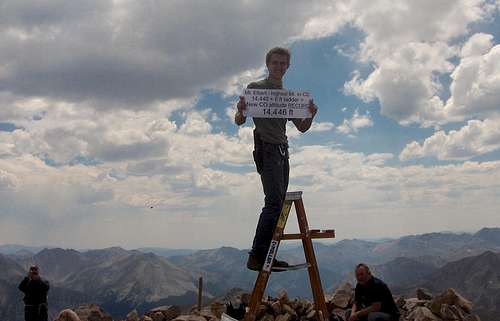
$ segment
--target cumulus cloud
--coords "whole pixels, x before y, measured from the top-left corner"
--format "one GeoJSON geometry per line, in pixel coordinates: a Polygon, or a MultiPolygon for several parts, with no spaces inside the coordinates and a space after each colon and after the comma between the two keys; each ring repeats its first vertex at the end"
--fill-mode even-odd
{"type": "MultiPolygon", "coordinates": [[[[437,5],[431,1],[403,1],[396,5],[374,1],[355,19],[356,25],[367,34],[358,54],[359,61],[373,64],[373,71],[363,78],[359,72],[353,73],[353,78],[344,85],[344,93],[356,95],[365,101],[379,100],[381,114],[391,118],[403,125],[415,123],[425,127],[434,126],[452,121],[463,120],[464,116],[457,118],[457,113],[450,113],[450,104],[455,98],[447,102],[442,99],[443,88],[439,76],[453,72],[452,76],[457,79],[460,68],[453,65],[450,59],[461,55],[476,54],[488,46],[488,39],[483,36],[478,36],[474,38],[460,50],[452,41],[458,36],[467,35],[470,23],[481,21],[496,9],[487,1],[442,1],[437,5]],[[384,15],[383,24],[379,18],[384,15]]],[[[479,103],[487,109],[488,101],[475,101],[479,103]]],[[[466,61],[468,57],[463,57],[461,61],[466,61]]]]}
{"type": "Polygon", "coordinates": [[[341,125],[337,126],[336,131],[339,133],[350,135],[357,133],[361,128],[368,127],[373,127],[373,122],[371,118],[369,112],[363,115],[359,114],[358,110],[355,111],[350,119],[344,119],[341,125]]]}
{"type": "MultiPolygon", "coordinates": [[[[274,46],[283,44],[305,32],[309,37],[329,34],[337,29],[330,26],[327,31],[315,32],[316,26],[307,23],[321,12],[328,1],[318,1],[312,4],[301,1],[278,1],[271,4],[265,1],[242,2],[220,1],[216,2],[178,1],[159,2],[143,1],[82,1],[78,3],[67,4],[57,0],[52,0],[41,3],[29,1],[2,1],[0,17],[0,80],[2,91],[21,97],[41,97],[74,102],[88,102],[90,106],[100,109],[107,109],[119,106],[130,109],[143,109],[153,102],[196,96],[200,89],[211,88],[227,89],[233,92],[239,78],[255,74],[250,70],[261,71],[265,51],[274,46]],[[285,28],[280,21],[288,21],[285,28]]],[[[329,14],[330,22],[334,21],[335,16],[329,14]]]]}
{"type": "Polygon", "coordinates": [[[360,74],[355,72],[352,79],[345,84],[344,90],[345,94],[355,94],[367,102],[377,99],[380,103],[380,113],[395,120],[404,125],[415,123],[420,123],[427,127],[442,118],[443,103],[438,96],[441,85],[434,73],[444,73],[453,71],[453,65],[447,60],[454,55],[454,50],[444,43],[429,44],[413,42],[404,44],[395,48],[384,57],[377,58],[377,68],[365,79],[361,79],[360,74]]]}
{"type": "Polygon", "coordinates": [[[13,189],[15,188],[17,184],[17,180],[16,176],[6,171],[5,171],[0,168],[0,190],[13,189]]]}
{"type": "Polygon", "coordinates": [[[329,131],[331,130],[335,127],[333,123],[329,122],[313,122],[310,129],[309,128],[309,132],[320,132],[329,131]]]}
{"type": "Polygon", "coordinates": [[[363,0],[354,1],[351,8],[357,13],[354,19],[356,25],[367,33],[366,38],[362,45],[361,58],[366,61],[373,61],[383,57],[401,45],[405,45],[410,42],[421,43],[437,43],[446,42],[453,38],[467,33],[470,23],[482,20],[495,9],[486,1],[476,0],[472,1],[466,0],[455,1],[451,0],[446,0],[436,3],[430,0],[418,1],[400,1],[396,4],[383,1],[371,1],[368,5],[363,0]]]}
{"type": "Polygon", "coordinates": [[[23,127],[12,132],[0,132],[2,139],[0,150],[3,154],[18,156],[29,154],[53,161],[57,164],[70,164],[77,158],[84,158],[98,162],[122,162],[164,158],[166,157],[176,165],[185,162],[206,165],[221,162],[243,164],[248,162],[245,154],[253,140],[248,139],[250,128],[241,128],[238,136],[214,132],[211,123],[213,112],[209,109],[202,111],[193,110],[183,113],[184,118],[180,124],[162,116],[160,112],[119,110],[99,114],[98,118],[92,110],[79,111],[76,106],[65,106],[58,109],[54,108],[40,120],[25,123],[23,127]],[[240,147],[242,142],[246,143],[246,148],[240,147]]]}
{"type": "Polygon", "coordinates": [[[498,76],[500,73],[500,45],[493,46],[491,35],[479,34],[472,36],[462,49],[462,59],[451,75],[452,81],[450,88],[451,95],[446,104],[445,111],[449,119],[457,119],[461,120],[476,117],[483,119],[489,117],[496,117],[500,112],[500,80],[498,76]]]}
{"type": "Polygon", "coordinates": [[[117,111],[110,113],[102,114],[98,117],[90,110],[82,110],[72,106],[53,107],[45,115],[43,119],[23,123],[23,127],[12,132],[2,134],[6,143],[16,145],[12,153],[17,155],[30,154],[53,161],[57,164],[71,163],[75,158],[82,157],[99,161],[111,161],[158,156],[166,153],[168,143],[165,137],[171,129],[172,132],[176,129],[175,124],[164,119],[156,120],[153,113],[140,113],[128,111],[117,111]]]}
{"type": "Polygon", "coordinates": [[[492,35],[484,33],[477,33],[472,35],[462,47],[459,55],[463,58],[473,56],[477,56],[486,54],[493,46],[493,41],[494,37],[492,35]]]}
{"type": "MultiPolygon", "coordinates": [[[[331,130],[336,126],[331,122],[319,122],[313,121],[313,122],[310,128],[307,133],[321,133],[326,132],[331,130]]],[[[294,140],[298,139],[305,133],[301,133],[296,127],[293,123],[292,121],[288,121],[286,127],[286,134],[288,139],[292,139],[294,140]]]]}
{"type": "Polygon", "coordinates": [[[352,233],[383,236],[383,230],[389,226],[406,235],[410,230],[427,230],[440,226],[454,227],[463,224],[481,225],[494,220],[486,217],[486,213],[495,216],[497,200],[493,195],[499,192],[500,162],[465,162],[460,164],[429,166],[416,165],[408,166],[392,166],[387,163],[393,156],[385,154],[370,154],[346,152],[340,149],[324,146],[303,146],[291,155],[293,182],[291,189],[301,189],[307,191],[308,213],[314,213],[314,226],[335,226],[344,236],[352,233]],[[480,222],[470,222],[470,212],[478,213],[480,222]],[[365,224],[356,224],[361,218],[365,224]]]}
{"type": "Polygon", "coordinates": [[[196,111],[190,112],[186,115],[186,119],[180,128],[179,132],[191,135],[201,135],[210,133],[212,127],[210,123],[206,121],[209,110],[207,110],[200,112],[196,111]]]}
{"type": "MultiPolygon", "coordinates": [[[[16,190],[2,189],[2,240],[30,242],[63,242],[72,246],[99,246],[118,243],[127,246],[136,246],[147,243],[156,245],[159,240],[175,246],[200,246],[229,244],[244,247],[249,246],[261,203],[261,185],[253,167],[248,167],[244,172],[232,172],[198,165],[203,154],[194,153],[189,160],[172,167],[174,162],[167,157],[139,166],[139,162],[106,163],[93,166],[80,165],[53,167],[34,157],[20,156],[10,160],[0,159],[1,172],[17,177],[16,190]],[[226,221],[239,222],[235,230],[220,240],[221,229],[230,228],[226,221]],[[89,239],[84,232],[89,227],[102,235],[97,239],[89,239]],[[74,231],[73,241],[65,239],[63,231],[70,226],[74,231]],[[192,232],[188,238],[178,231],[188,229],[192,232]],[[127,240],[123,241],[123,232],[128,234],[127,240]],[[43,233],[35,232],[43,226],[43,233]]],[[[320,146],[304,146],[291,149],[291,189],[305,190],[312,223],[316,226],[331,226],[334,219],[336,228],[342,231],[343,235],[387,236],[383,224],[396,224],[400,233],[428,230],[430,224],[445,224],[454,216],[454,227],[459,228],[469,222],[462,208],[458,210],[456,201],[467,202],[467,209],[480,213],[483,224],[498,208],[498,200],[492,194],[500,192],[500,162],[468,162],[461,164],[426,167],[422,166],[388,166],[387,161],[393,158],[391,154],[368,154],[347,152],[336,147],[320,146]],[[357,226],[353,228],[352,219],[360,216],[372,223],[369,228],[357,226]],[[441,215],[421,216],[427,211],[433,212],[439,209],[441,215]],[[421,218],[411,225],[407,223],[417,217],[421,218]]],[[[245,157],[250,161],[249,150],[245,157]]]]}
{"type": "Polygon", "coordinates": [[[500,149],[500,119],[487,119],[483,121],[477,120],[469,120],[465,126],[458,130],[452,130],[447,133],[443,131],[438,131],[428,138],[421,144],[415,141],[406,146],[400,155],[400,160],[407,160],[415,158],[428,157],[435,157],[441,160],[464,160],[500,149]]]}
{"type": "Polygon", "coordinates": [[[440,129],[421,144],[415,141],[408,144],[400,155],[400,159],[405,160],[424,157],[435,157],[440,160],[462,160],[467,159],[490,152],[500,147],[493,141],[498,138],[498,116],[500,112],[500,81],[497,76],[500,72],[500,45],[494,45],[492,35],[481,33],[472,35],[463,45],[459,53],[460,61],[451,74],[450,97],[442,107],[437,123],[457,122],[468,120],[466,124],[459,130],[446,133],[440,129]]]}
{"type": "MultiPolygon", "coordinates": [[[[485,1],[402,1],[398,2],[353,0],[304,2],[300,1],[207,2],[185,1],[152,2],[144,1],[85,1],[68,3],[57,0],[39,1],[0,1],[0,119],[17,125],[13,132],[0,132],[0,242],[52,243],[83,247],[114,245],[136,246],[147,244],[202,247],[224,245],[248,246],[260,211],[262,190],[251,156],[253,140],[251,124],[222,133],[218,122],[233,122],[234,104],[226,109],[226,119],[219,119],[212,108],[194,108],[202,89],[221,91],[224,98],[237,94],[248,81],[262,77],[264,54],[272,46],[331,35],[347,24],[360,29],[365,36],[358,52],[349,56],[374,67],[367,75],[355,71],[344,91],[368,101],[379,100],[382,114],[405,124],[415,123],[428,126],[481,114],[458,132],[443,133],[445,142],[417,144],[413,151],[407,146],[400,159],[434,153],[426,145],[452,146],[442,158],[459,159],[497,149],[498,134],[493,119],[496,98],[497,49],[490,35],[475,34],[464,44],[452,41],[468,34],[468,24],[482,20],[492,9],[485,1]],[[439,76],[452,73],[451,99],[445,102],[439,76]],[[455,151],[459,141],[468,141],[466,154],[455,151]],[[98,237],[88,239],[89,229],[98,237]],[[72,240],[67,239],[68,229],[72,230],[72,240]],[[458,66],[450,62],[459,57],[458,66]]],[[[388,225],[403,233],[429,230],[429,225],[450,227],[450,216],[458,229],[471,225],[467,210],[480,211],[485,225],[498,208],[500,168],[499,162],[471,162],[441,166],[390,166],[394,154],[384,153],[365,154],[345,151],[336,146],[300,146],[299,133],[289,124],[292,169],[290,189],[305,189],[316,225],[334,226],[349,236],[387,236],[388,225]],[[352,222],[362,214],[366,228],[352,222]],[[425,211],[434,214],[437,209],[441,214],[421,217],[425,211]],[[467,208],[458,206],[457,199],[466,202],[467,208]]],[[[325,133],[335,130],[351,135],[374,124],[369,114],[356,112],[337,127],[330,121],[314,122],[309,132],[325,133]]]]}
{"type": "Polygon", "coordinates": [[[250,3],[229,2],[199,4],[194,1],[172,1],[161,3],[126,1],[85,1],[77,4],[63,5],[57,0],[50,0],[42,5],[28,1],[5,2],[0,18],[0,50],[2,94],[20,97],[40,97],[73,102],[85,101],[87,105],[99,109],[106,109],[119,106],[131,109],[143,109],[151,103],[196,96],[200,89],[215,88],[230,94],[238,93],[243,82],[262,74],[263,53],[272,46],[298,40],[328,36],[350,22],[367,34],[358,56],[361,61],[374,63],[376,68],[367,79],[353,78],[346,91],[367,99],[380,99],[383,113],[403,123],[422,122],[428,117],[436,118],[436,110],[443,106],[438,98],[439,82],[434,78],[435,73],[449,72],[451,67],[447,61],[454,52],[448,41],[467,32],[469,23],[481,20],[494,9],[485,1],[443,1],[438,5],[431,1],[402,1],[396,5],[374,0],[368,6],[364,1],[348,0],[335,2],[319,1],[307,5],[300,1],[273,2],[272,7],[263,0],[250,3]],[[286,29],[279,23],[287,20],[286,29]]]}

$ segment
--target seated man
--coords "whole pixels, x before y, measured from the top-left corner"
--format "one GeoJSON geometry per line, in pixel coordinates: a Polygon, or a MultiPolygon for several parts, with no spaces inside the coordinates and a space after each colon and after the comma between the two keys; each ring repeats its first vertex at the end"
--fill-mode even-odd
{"type": "Polygon", "coordinates": [[[357,281],[358,282],[355,289],[355,295],[353,307],[349,317],[348,318],[349,321],[364,320],[369,321],[398,321],[400,316],[399,310],[387,285],[381,280],[373,276],[372,275],[368,266],[362,263],[361,263],[356,266],[355,273],[357,281]]]}

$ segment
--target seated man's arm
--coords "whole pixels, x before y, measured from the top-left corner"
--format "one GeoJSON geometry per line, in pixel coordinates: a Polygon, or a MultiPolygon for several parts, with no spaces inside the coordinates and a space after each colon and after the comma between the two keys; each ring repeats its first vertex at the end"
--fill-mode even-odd
{"type": "Polygon", "coordinates": [[[351,313],[348,321],[353,321],[357,320],[357,316],[356,314],[358,311],[358,306],[361,307],[360,301],[361,297],[358,288],[358,286],[356,286],[355,290],[353,306],[351,310],[351,313]]]}
{"type": "Polygon", "coordinates": [[[309,105],[309,110],[311,113],[311,118],[297,119],[292,119],[293,122],[296,127],[299,131],[303,133],[307,131],[311,127],[312,123],[314,117],[317,112],[317,107],[313,102],[313,100],[310,100],[309,105]]]}
{"type": "Polygon", "coordinates": [[[351,314],[355,314],[357,312],[357,308],[356,303],[354,303],[351,310],[351,314]]]}
{"type": "Polygon", "coordinates": [[[356,311],[356,316],[359,318],[363,318],[367,316],[368,316],[368,314],[372,312],[376,312],[380,311],[381,307],[381,302],[376,302],[374,303],[368,307],[357,312],[356,311]]]}

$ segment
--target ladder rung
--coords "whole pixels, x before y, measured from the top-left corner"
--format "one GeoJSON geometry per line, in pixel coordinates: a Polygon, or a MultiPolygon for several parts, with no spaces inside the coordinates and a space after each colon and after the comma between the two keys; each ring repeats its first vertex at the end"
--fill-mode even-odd
{"type": "Polygon", "coordinates": [[[308,262],[305,263],[290,265],[286,267],[278,268],[280,267],[273,267],[272,271],[292,271],[296,270],[305,269],[311,266],[308,262]]]}
{"type": "Polygon", "coordinates": [[[333,229],[322,230],[318,229],[312,229],[314,230],[310,230],[311,237],[314,238],[335,238],[335,230],[333,229]]]}
{"type": "MultiPolygon", "coordinates": [[[[309,234],[310,234],[311,239],[330,238],[335,238],[335,231],[333,230],[310,230],[309,234]]],[[[283,234],[281,239],[284,240],[295,240],[302,239],[305,235],[301,233],[291,233],[289,234],[283,234]]]]}

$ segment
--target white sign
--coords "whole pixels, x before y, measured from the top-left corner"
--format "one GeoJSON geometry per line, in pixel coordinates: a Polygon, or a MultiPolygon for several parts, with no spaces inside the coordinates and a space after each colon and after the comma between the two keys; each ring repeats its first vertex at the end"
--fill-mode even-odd
{"type": "Polygon", "coordinates": [[[265,260],[263,270],[269,272],[271,271],[272,265],[278,249],[279,242],[275,240],[272,240],[269,247],[268,253],[265,260]]]}
{"type": "Polygon", "coordinates": [[[245,99],[246,109],[243,114],[245,117],[268,118],[311,118],[312,116],[308,108],[311,97],[308,92],[283,90],[279,89],[245,89],[243,95],[245,99]]]}

